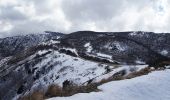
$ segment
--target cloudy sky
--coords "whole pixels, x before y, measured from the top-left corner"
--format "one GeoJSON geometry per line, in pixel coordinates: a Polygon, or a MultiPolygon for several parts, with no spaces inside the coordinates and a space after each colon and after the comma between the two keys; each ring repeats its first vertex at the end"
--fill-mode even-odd
{"type": "Polygon", "coordinates": [[[170,0],[0,0],[0,37],[4,37],[13,35],[17,35],[29,33],[35,33],[42,32],[47,30],[68,33],[75,31],[83,30],[102,31],[143,31],[166,32],[170,32],[170,0]]]}

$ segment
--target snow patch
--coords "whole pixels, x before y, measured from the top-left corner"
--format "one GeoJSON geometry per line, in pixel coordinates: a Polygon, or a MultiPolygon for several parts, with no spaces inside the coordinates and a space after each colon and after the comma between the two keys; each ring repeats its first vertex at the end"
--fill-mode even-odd
{"type": "Polygon", "coordinates": [[[76,54],[77,55],[78,55],[77,50],[74,48],[61,48],[63,49],[71,51],[71,52],[76,54]]]}
{"type": "Polygon", "coordinates": [[[86,47],[86,51],[89,52],[91,52],[93,48],[92,47],[90,43],[90,42],[87,43],[83,46],[86,47]]]}
{"type": "Polygon", "coordinates": [[[170,64],[169,66],[164,66],[168,69],[170,69],[170,64]]]}
{"type": "Polygon", "coordinates": [[[99,53],[97,53],[97,56],[107,58],[112,59],[112,56],[110,55],[99,53]]]}
{"type": "Polygon", "coordinates": [[[131,36],[134,36],[138,34],[135,32],[133,32],[128,34],[131,36]]]}
{"type": "Polygon", "coordinates": [[[40,55],[44,54],[48,52],[47,50],[41,50],[37,52],[39,53],[38,54],[40,55]]]}
{"type": "Polygon", "coordinates": [[[123,51],[125,51],[127,49],[118,42],[114,42],[114,44],[118,50],[123,51]]]}
{"type": "Polygon", "coordinates": [[[0,60],[0,69],[3,65],[4,67],[4,65],[8,60],[12,58],[11,55],[10,57],[6,57],[0,60]]]}
{"type": "Polygon", "coordinates": [[[135,63],[138,64],[146,64],[146,63],[140,60],[136,60],[135,63]]]}
{"type": "Polygon", "coordinates": [[[168,51],[166,50],[162,50],[161,53],[162,55],[166,56],[168,53],[168,51]]]}
{"type": "Polygon", "coordinates": [[[50,40],[51,45],[52,44],[57,44],[61,42],[57,40],[56,40],[50,40]]]}

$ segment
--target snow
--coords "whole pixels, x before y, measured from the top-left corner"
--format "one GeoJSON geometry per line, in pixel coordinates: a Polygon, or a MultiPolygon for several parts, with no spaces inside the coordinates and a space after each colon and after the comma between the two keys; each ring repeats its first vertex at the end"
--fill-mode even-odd
{"type": "Polygon", "coordinates": [[[2,59],[0,61],[0,69],[8,60],[12,57],[6,57],[2,59]]]}
{"type": "Polygon", "coordinates": [[[144,33],[146,32],[141,31],[137,31],[135,32],[129,33],[130,37],[131,36],[143,37],[144,36],[148,37],[150,36],[144,33]]]}
{"type": "Polygon", "coordinates": [[[164,66],[168,69],[170,69],[170,64],[169,66],[164,66]]]}
{"type": "Polygon", "coordinates": [[[90,46],[90,43],[89,42],[85,44],[84,47],[86,47],[90,46]]]}
{"type": "Polygon", "coordinates": [[[94,82],[98,82],[102,80],[102,79],[106,79],[112,76],[116,73],[121,71],[124,70],[126,71],[126,75],[130,74],[132,72],[140,71],[140,70],[145,68],[149,66],[147,65],[119,65],[118,68],[112,69],[111,68],[112,71],[108,73],[95,78],[94,82]]]}
{"type": "Polygon", "coordinates": [[[91,52],[93,48],[92,47],[90,43],[89,42],[85,44],[84,47],[86,47],[87,52],[91,52]]]}
{"type": "Polygon", "coordinates": [[[77,54],[75,55],[79,55],[77,53],[77,50],[74,48],[61,48],[63,49],[71,51],[71,52],[77,54]]]}
{"type": "Polygon", "coordinates": [[[57,39],[62,38],[59,36],[57,36],[57,39]]]}
{"type": "Polygon", "coordinates": [[[161,53],[162,55],[166,56],[168,53],[168,51],[166,50],[162,50],[161,53]]]}
{"type": "Polygon", "coordinates": [[[123,46],[118,42],[114,42],[114,44],[118,50],[123,51],[127,50],[126,49],[125,46],[123,46]]]}
{"type": "Polygon", "coordinates": [[[139,64],[146,64],[146,63],[140,60],[136,60],[136,62],[134,63],[139,64]]]}
{"type": "Polygon", "coordinates": [[[128,34],[131,36],[134,36],[138,34],[135,32],[133,32],[128,34]]]}
{"type": "Polygon", "coordinates": [[[100,92],[82,93],[76,94],[72,96],[68,97],[56,97],[48,99],[49,100],[170,100],[170,77],[170,70],[168,69],[165,70],[152,72],[150,74],[146,75],[145,75],[131,79],[122,80],[118,81],[113,81],[102,85],[97,87],[103,91],[100,92]]]}
{"type": "MultiPolygon", "coordinates": [[[[47,42],[46,41],[39,44],[40,45],[48,45],[55,44],[59,44],[61,42],[58,40],[51,40],[47,42]]],[[[57,36],[57,38],[58,38],[58,37],[57,36]]]]}
{"type": "MultiPolygon", "coordinates": [[[[36,73],[43,69],[49,72],[44,75],[41,75],[39,79],[40,80],[35,81],[34,85],[32,89],[40,85],[47,86],[51,84],[57,84],[61,86],[64,81],[67,80],[73,81],[75,84],[80,85],[87,82],[88,80],[93,79],[94,79],[94,82],[102,80],[102,78],[106,78],[110,77],[114,74],[122,70],[126,70],[128,74],[132,68],[136,70],[133,71],[137,71],[140,68],[145,68],[142,66],[121,65],[118,67],[116,67],[113,65],[102,64],[95,62],[83,59],[77,57],[73,57],[62,53],[60,53],[57,51],[52,51],[51,53],[46,55],[41,62],[34,66],[34,68],[37,68],[34,73],[34,76],[36,76],[36,73]],[[109,67],[111,71],[110,73],[106,73],[106,67],[109,67]],[[54,67],[49,67],[52,65],[54,67]],[[47,69],[50,68],[50,70],[47,69]]],[[[45,50],[37,52],[39,54],[43,54],[52,50],[45,50]]],[[[67,48],[67,50],[72,50],[71,48],[67,48]]],[[[144,65],[145,67],[148,65],[144,65]]],[[[74,49],[73,50],[74,52],[74,49]]]]}
{"type": "Polygon", "coordinates": [[[44,54],[48,52],[47,50],[41,50],[37,52],[39,53],[38,54],[40,55],[44,54]]]}
{"type": "Polygon", "coordinates": [[[112,56],[106,54],[98,53],[97,52],[97,56],[107,58],[112,59],[112,56]]]}
{"type": "MultiPolygon", "coordinates": [[[[99,67],[99,64],[95,62],[87,61],[89,60],[84,60],[80,58],[74,57],[64,54],[58,52],[58,51],[54,51],[50,54],[46,55],[46,57],[39,63],[34,67],[40,69],[41,69],[42,66],[46,65],[46,68],[51,65],[55,65],[54,66],[47,74],[41,76],[39,80],[36,80],[38,81],[34,83],[35,85],[33,86],[37,86],[40,84],[44,85],[48,85],[54,83],[59,85],[62,86],[62,83],[66,80],[70,80],[77,84],[81,84],[97,76],[102,75],[105,71],[105,67],[108,65],[101,64],[99,67]],[[56,77],[59,77],[57,80],[56,77]],[[43,80],[46,79],[46,81],[43,80]]],[[[38,71],[40,70],[35,70],[35,74],[38,71]]]]}
{"type": "MultiPolygon", "coordinates": [[[[50,40],[51,45],[52,44],[56,44],[60,43],[60,41],[54,40],[50,40]]],[[[58,40],[58,37],[57,38],[58,40]]]]}

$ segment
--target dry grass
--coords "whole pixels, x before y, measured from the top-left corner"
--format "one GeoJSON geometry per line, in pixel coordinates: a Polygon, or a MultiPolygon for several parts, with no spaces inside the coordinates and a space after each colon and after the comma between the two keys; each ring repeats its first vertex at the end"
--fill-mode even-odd
{"type": "Polygon", "coordinates": [[[45,94],[47,97],[61,96],[62,96],[63,92],[62,88],[60,86],[56,85],[50,85],[47,90],[45,94]]]}
{"type": "Polygon", "coordinates": [[[149,73],[154,70],[156,69],[152,69],[148,67],[147,68],[141,69],[141,70],[137,72],[133,72],[125,76],[119,75],[115,75],[114,77],[114,75],[106,79],[103,79],[96,84],[101,85],[108,82],[113,81],[119,80],[130,79],[138,76],[145,75],[149,73]]]}
{"type": "Polygon", "coordinates": [[[122,76],[112,76],[106,79],[102,79],[102,80],[96,83],[99,85],[101,85],[108,82],[113,81],[126,79],[122,76]]]}
{"type": "Polygon", "coordinates": [[[95,84],[91,84],[84,86],[71,85],[64,88],[59,87],[61,86],[56,85],[52,84],[54,85],[50,85],[45,93],[38,91],[36,91],[28,95],[23,96],[18,99],[21,100],[43,100],[48,98],[60,96],[61,97],[71,96],[77,93],[87,93],[96,91],[97,92],[101,90],[97,89],[97,86],[99,85],[95,84]]]}
{"type": "Polygon", "coordinates": [[[141,70],[137,72],[133,72],[129,74],[126,76],[125,77],[126,79],[130,79],[138,76],[145,75],[151,72],[152,71],[153,71],[151,68],[147,67],[148,68],[141,69],[141,70]]]}
{"type": "Polygon", "coordinates": [[[45,94],[46,99],[47,98],[59,96],[66,97],[64,96],[69,96],[73,95],[77,93],[87,93],[91,92],[96,91],[96,92],[100,90],[97,89],[97,84],[89,84],[91,85],[83,86],[71,85],[64,88],[62,88],[57,85],[53,85],[49,86],[47,92],[45,94]]]}
{"type": "Polygon", "coordinates": [[[19,98],[19,100],[44,100],[44,93],[39,91],[36,91],[34,92],[29,95],[24,96],[19,98]]]}

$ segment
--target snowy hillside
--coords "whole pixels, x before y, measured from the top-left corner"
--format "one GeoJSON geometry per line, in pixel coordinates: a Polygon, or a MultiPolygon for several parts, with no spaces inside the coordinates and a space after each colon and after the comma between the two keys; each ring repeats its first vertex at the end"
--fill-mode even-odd
{"type": "Polygon", "coordinates": [[[70,97],[57,97],[49,99],[47,100],[80,100],[81,97],[81,100],[169,100],[170,98],[170,76],[170,70],[168,69],[166,70],[160,71],[156,71],[151,73],[147,75],[142,76],[131,79],[128,79],[119,81],[115,81],[107,83],[98,87],[100,90],[101,88],[101,92],[83,93],[76,94],[70,97]]]}
{"type": "MultiPolygon", "coordinates": [[[[52,49],[43,50],[39,50],[27,58],[9,66],[1,66],[2,68],[5,67],[6,70],[1,70],[1,77],[4,76],[1,81],[2,87],[0,89],[2,89],[6,88],[4,91],[6,91],[6,93],[2,92],[1,95],[2,93],[5,97],[6,99],[9,94],[11,95],[20,96],[20,95],[30,91],[34,91],[36,89],[42,89],[38,87],[43,87],[45,90],[49,85],[53,84],[57,84],[62,87],[63,83],[67,80],[74,83],[74,84],[81,85],[89,84],[89,80],[91,80],[91,83],[95,82],[99,82],[103,79],[106,79],[115,75],[120,72],[120,75],[123,70],[123,76],[133,72],[139,71],[144,68],[148,66],[146,65],[114,65],[110,65],[102,63],[100,63],[88,60],[82,59],[78,57],[71,56],[64,53],[60,53],[60,49],[59,51],[54,50],[51,48],[52,49]],[[15,81],[16,77],[21,77],[19,78],[21,79],[16,82],[15,81]],[[14,85],[16,84],[22,84],[19,88],[14,85]],[[7,88],[5,87],[7,86],[11,86],[11,88],[7,88]],[[22,87],[22,90],[19,89],[22,87]],[[11,93],[16,93],[17,94],[13,94],[11,93]],[[7,90],[10,89],[10,91],[7,90]],[[7,84],[2,84],[5,83],[7,84]]],[[[71,50],[73,49],[66,48],[64,49],[71,50]]],[[[2,64],[6,61],[4,59],[4,61],[2,64]]]]}
{"type": "Polygon", "coordinates": [[[14,55],[31,47],[35,46],[39,44],[43,44],[41,43],[46,42],[52,39],[58,39],[64,35],[65,34],[54,32],[50,33],[49,31],[48,33],[36,34],[31,34],[23,36],[22,35],[20,36],[8,37],[1,40],[0,41],[0,60],[3,57],[13,56],[14,55]]]}
{"type": "MultiPolygon", "coordinates": [[[[83,31],[75,32],[68,34],[62,34],[62,33],[46,31],[46,33],[42,34],[34,34],[22,36],[18,36],[5,38],[0,40],[0,100],[15,100],[30,96],[36,91],[40,91],[43,93],[41,95],[46,99],[55,96],[59,96],[55,94],[50,96],[47,91],[51,85],[56,85],[62,89],[60,96],[71,96],[72,97],[60,98],[53,98],[56,99],[73,99],[80,96],[85,99],[102,99],[107,98],[110,100],[110,94],[115,95],[116,100],[122,100],[131,96],[131,100],[136,99],[136,96],[144,96],[142,95],[150,96],[150,94],[145,94],[145,91],[150,91],[157,96],[162,99],[157,93],[158,92],[153,92],[154,85],[164,85],[168,84],[169,80],[163,80],[169,76],[168,72],[170,71],[164,67],[170,64],[170,60],[169,56],[170,48],[169,44],[170,42],[169,35],[161,34],[157,34],[149,32],[101,32],[83,31]],[[69,94],[65,94],[69,91],[63,90],[67,87],[72,87],[74,86],[78,87],[79,90],[73,91],[69,94]],[[163,83],[157,83],[153,84],[152,82],[155,78],[160,76],[160,81],[166,81],[163,83]],[[98,91],[97,86],[102,91],[95,93],[92,91],[98,91]],[[93,92],[88,94],[75,94],[78,93],[87,93],[89,92],[93,92]],[[153,72],[156,70],[161,70],[165,68],[165,71],[159,71],[153,72]],[[93,94],[100,95],[94,98],[93,94]],[[140,88],[140,86],[146,86],[146,88],[140,88]],[[142,92],[136,92],[138,88],[142,92]],[[95,87],[89,89],[90,85],[95,87]],[[151,74],[145,75],[151,72],[151,74]],[[123,97],[119,95],[124,95],[123,97]],[[122,81],[115,81],[120,80],[122,81]]],[[[166,87],[160,87],[163,89],[166,87]]]]}

